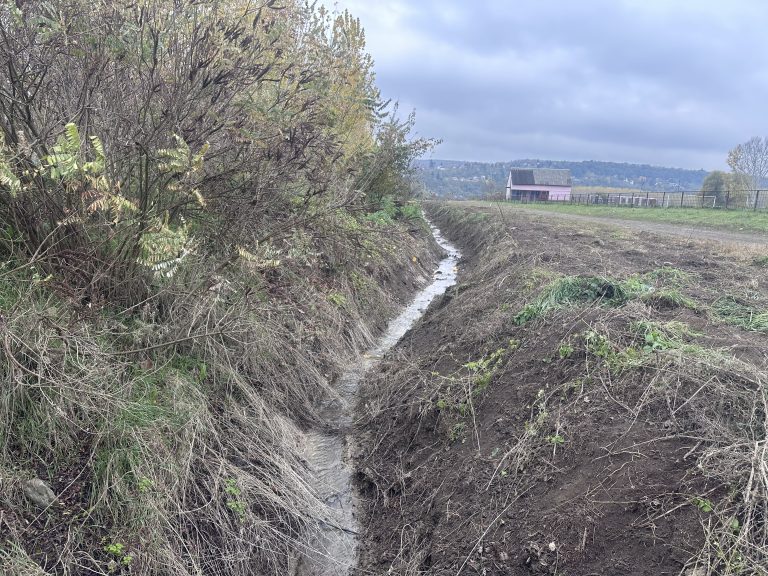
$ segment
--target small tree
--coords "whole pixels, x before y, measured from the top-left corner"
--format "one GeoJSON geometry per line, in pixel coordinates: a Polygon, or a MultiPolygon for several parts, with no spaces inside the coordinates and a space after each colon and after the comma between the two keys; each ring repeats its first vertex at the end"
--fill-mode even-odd
{"type": "Polygon", "coordinates": [[[726,184],[729,201],[729,206],[735,208],[747,208],[751,199],[750,189],[751,183],[749,176],[739,173],[726,174],[727,178],[726,184]]]}
{"type": "Polygon", "coordinates": [[[396,103],[391,110],[382,118],[377,127],[375,147],[373,153],[368,156],[358,177],[355,187],[363,192],[366,206],[372,210],[379,209],[381,203],[387,196],[391,196],[398,202],[405,202],[412,197],[414,190],[415,172],[414,161],[438,144],[439,140],[411,136],[415,123],[415,112],[411,112],[405,120],[398,118],[398,108],[396,103]]]}
{"type": "Polygon", "coordinates": [[[738,145],[729,151],[727,162],[734,174],[745,176],[748,187],[752,190],[758,189],[768,177],[768,138],[754,137],[744,143],[738,145]]]}
{"type": "Polygon", "coordinates": [[[703,181],[701,190],[704,194],[716,197],[718,204],[724,204],[729,182],[729,175],[722,171],[716,170],[709,173],[703,181]]]}

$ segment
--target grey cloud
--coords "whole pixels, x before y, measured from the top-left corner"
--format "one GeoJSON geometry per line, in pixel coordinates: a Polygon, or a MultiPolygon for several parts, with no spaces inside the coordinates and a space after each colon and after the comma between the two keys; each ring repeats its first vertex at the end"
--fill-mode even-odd
{"type": "Polygon", "coordinates": [[[443,138],[444,143],[435,156],[495,161],[523,156],[651,162],[691,167],[722,168],[727,149],[751,136],[766,133],[763,102],[768,82],[768,63],[763,46],[763,27],[768,21],[768,5],[758,1],[705,2],[629,1],[600,0],[579,2],[426,0],[402,4],[406,12],[395,29],[379,29],[380,22],[366,20],[366,8],[358,4],[369,39],[382,92],[416,108],[419,132],[443,138]],[[414,53],[398,48],[400,43],[415,47],[414,53]]]}

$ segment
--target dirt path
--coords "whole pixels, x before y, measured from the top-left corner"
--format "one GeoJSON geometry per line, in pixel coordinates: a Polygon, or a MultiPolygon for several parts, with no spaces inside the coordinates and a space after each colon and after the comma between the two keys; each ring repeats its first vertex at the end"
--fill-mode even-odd
{"type": "MultiPolygon", "coordinates": [[[[650,232],[664,234],[669,234],[695,240],[708,240],[721,242],[762,246],[768,245],[768,234],[748,233],[742,233],[672,224],[665,223],[581,215],[516,207],[504,207],[505,212],[512,210],[523,210],[527,213],[539,215],[543,217],[557,218],[579,222],[587,222],[622,227],[643,232],[650,232]]],[[[498,211],[498,208],[487,208],[488,211],[498,211]]]]}

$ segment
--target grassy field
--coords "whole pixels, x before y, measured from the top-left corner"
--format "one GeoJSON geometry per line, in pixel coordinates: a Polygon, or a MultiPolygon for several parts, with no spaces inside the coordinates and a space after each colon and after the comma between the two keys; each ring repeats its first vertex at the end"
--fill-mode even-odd
{"type": "MultiPolygon", "coordinates": [[[[557,212],[613,219],[620,219],[658,222],[688,226],[702,226],[710,228],[735,231],[768,233],[768,212],[732,211],[700,209],[617,207],[597,205],[593,206],[581,205],[536,203],[538,204],[509,204],[508,206],[525,210],[528,209],[557,212]]],[[[477,203],[485,206],[493,203],[487,202],[477,203]]]]}

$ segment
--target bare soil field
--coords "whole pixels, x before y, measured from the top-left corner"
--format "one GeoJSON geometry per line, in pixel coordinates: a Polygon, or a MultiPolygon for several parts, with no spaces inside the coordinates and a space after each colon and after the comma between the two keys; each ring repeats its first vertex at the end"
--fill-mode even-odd
{"type": "Polygon", "coordinates": [[[357,481],[365,507],[359,573],[417,575],[651,575],[768,574],[768,458],[766,451],[768,360],[768,260],[760,249],[635,231],[517,211],[503,214],[484,208],[432,206],[431,218],[464,253],[458,284],[437,301],[382,363],[382,371],[368,381],[359,405],[357,481]]]}

